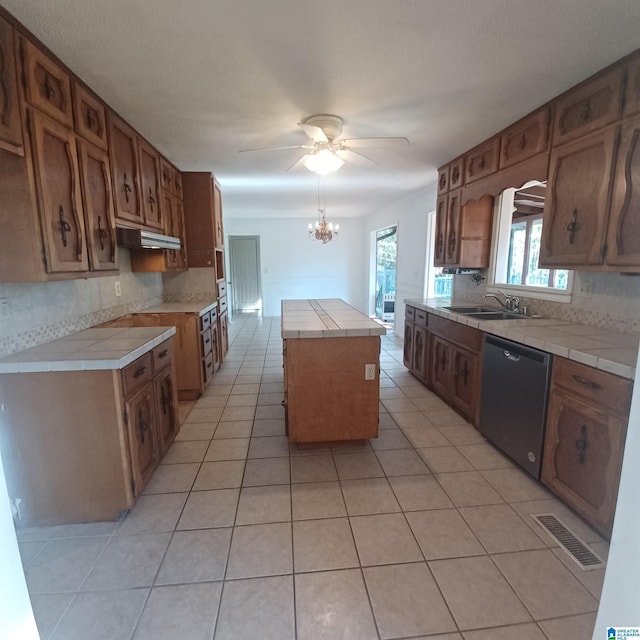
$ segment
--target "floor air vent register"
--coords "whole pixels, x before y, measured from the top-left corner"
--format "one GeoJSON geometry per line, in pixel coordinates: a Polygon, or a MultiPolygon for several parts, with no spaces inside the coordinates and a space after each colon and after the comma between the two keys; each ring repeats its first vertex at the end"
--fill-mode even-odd
{"type": "Polygon", "coordinates": [[[577,536],[563,523],[554,514],[538,514],[531,516],[560,546],[583,570],[589,570],[603,568],[605,565],[604,561],[596,554],[577,536]]]}

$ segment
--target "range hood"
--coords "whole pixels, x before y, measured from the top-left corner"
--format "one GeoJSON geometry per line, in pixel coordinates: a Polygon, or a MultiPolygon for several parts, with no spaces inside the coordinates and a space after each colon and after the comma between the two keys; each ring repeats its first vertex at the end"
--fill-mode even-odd
{"type": "Polygon", "coordinates": [[[118,246],[131,249],[164,249],[177,250],[181,249],[181,242],[180,238],[174,237],[139,229],[122,226],[117,226],[117,242],[118,246]]]}

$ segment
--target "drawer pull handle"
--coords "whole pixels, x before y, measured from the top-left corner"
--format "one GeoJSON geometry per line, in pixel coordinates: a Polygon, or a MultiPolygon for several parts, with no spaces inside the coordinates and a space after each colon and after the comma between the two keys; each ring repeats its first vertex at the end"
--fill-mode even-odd
{"type": "Polygon", "coordinates": [[[102,217],[98,215],[97,222],[97,226],[100,249],[104,250],[105,246],[104,241],[107,236],[107,233],[102,226],[102,217]]]}
{"type": "Polygon", "coordinates": [[[578,454],[578,461],[580,464],[584,464],[586,458],[587,440],[587,430],[586,425],[583,424],[581,427],[581,433],[580,437],[576,441],[575,446],[577,450],[578,454]]]}
{"type": "Polygon", "coordinates": [[[153,196],[152,188],[150,186],[149,188],[149,192],[148,201],[150,205],[150,209],[152,213],[153,211],[153,207],[156,201],[154,197],[153,196]]]}
{"type": "Polygon", "coordinates": [[[599,390],[602,388],[600,384],[596,382],[587,379],[577,374],[573,374],[573,379],[580,384],[594,390],[599,390]]]}
{"type": "Polygon", "coordinates": [[[133,378],[138,378],[143,375],[146,371],[146,366],[143,366],[139,368],[133,373],[133,378]]]}
{"type": "Polygon", "coordinates": [[[578,209],[573,210],[572,218],[571,222],[567,225],[566,229],[569,233],[569,243],[572,245],[575,239],[576,232],[578,229],[577,219],[578,215],[578,209]]]}
{"type": "Polygon", "coordinates": [[[158,358],[163,358],[167,356],[169,352],[168,349],[165,349],[158,354],[158,358]]]}
{"type": "Polygon", "coordinates": [[[211,368],[212,366],[212,362],[208,362],[207,364],[207,368],[211,368]]]}
{"type": "Polygon", "coordinates": [[[132,191],[132,189],[127,180],[127,175],[125,172],[123,175],[124,181],[123,188],[126,202],[129,203],[129,195],[132,191]]]}
{"type": "Polygon", "coordinates": [[[59,207],[59,212],[60,228],[62,239],[63,246],[67,247],[68,243],[67,238],[67,233],[71,232],[71,227],[65,219],[64,207],[61,204],[59,207]]]}
{"type": "Polygon", "coordinates": [[[210,342],[210,338],[208,338],[205,340],[205,344],[209,344],[210,342]]]}

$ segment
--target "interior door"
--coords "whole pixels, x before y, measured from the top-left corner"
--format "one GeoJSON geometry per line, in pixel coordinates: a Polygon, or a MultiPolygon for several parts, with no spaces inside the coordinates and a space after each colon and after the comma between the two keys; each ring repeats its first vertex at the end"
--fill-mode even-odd
{"type": "Polygon", "coordinates": [[[229,245],[231,270],[231,280],[232,306],[234,313],[238,311],[260,309],[262,306],[260,286],[259,241],[259,236],[231,236],[229,245]]]}

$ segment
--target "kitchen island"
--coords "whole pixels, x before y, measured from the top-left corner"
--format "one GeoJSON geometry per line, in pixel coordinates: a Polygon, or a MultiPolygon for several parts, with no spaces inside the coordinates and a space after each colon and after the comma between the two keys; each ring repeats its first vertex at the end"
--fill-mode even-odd
{"type": "Polygon", "coordinates": [[[339,299],[282,300],[282,328],[285,396],[284,401],[288,441],[299,443],[325,443],[360,440],[377,437],[379,418],[379,371],[380,337],[386,333],[385,328],[339,299]]]}

